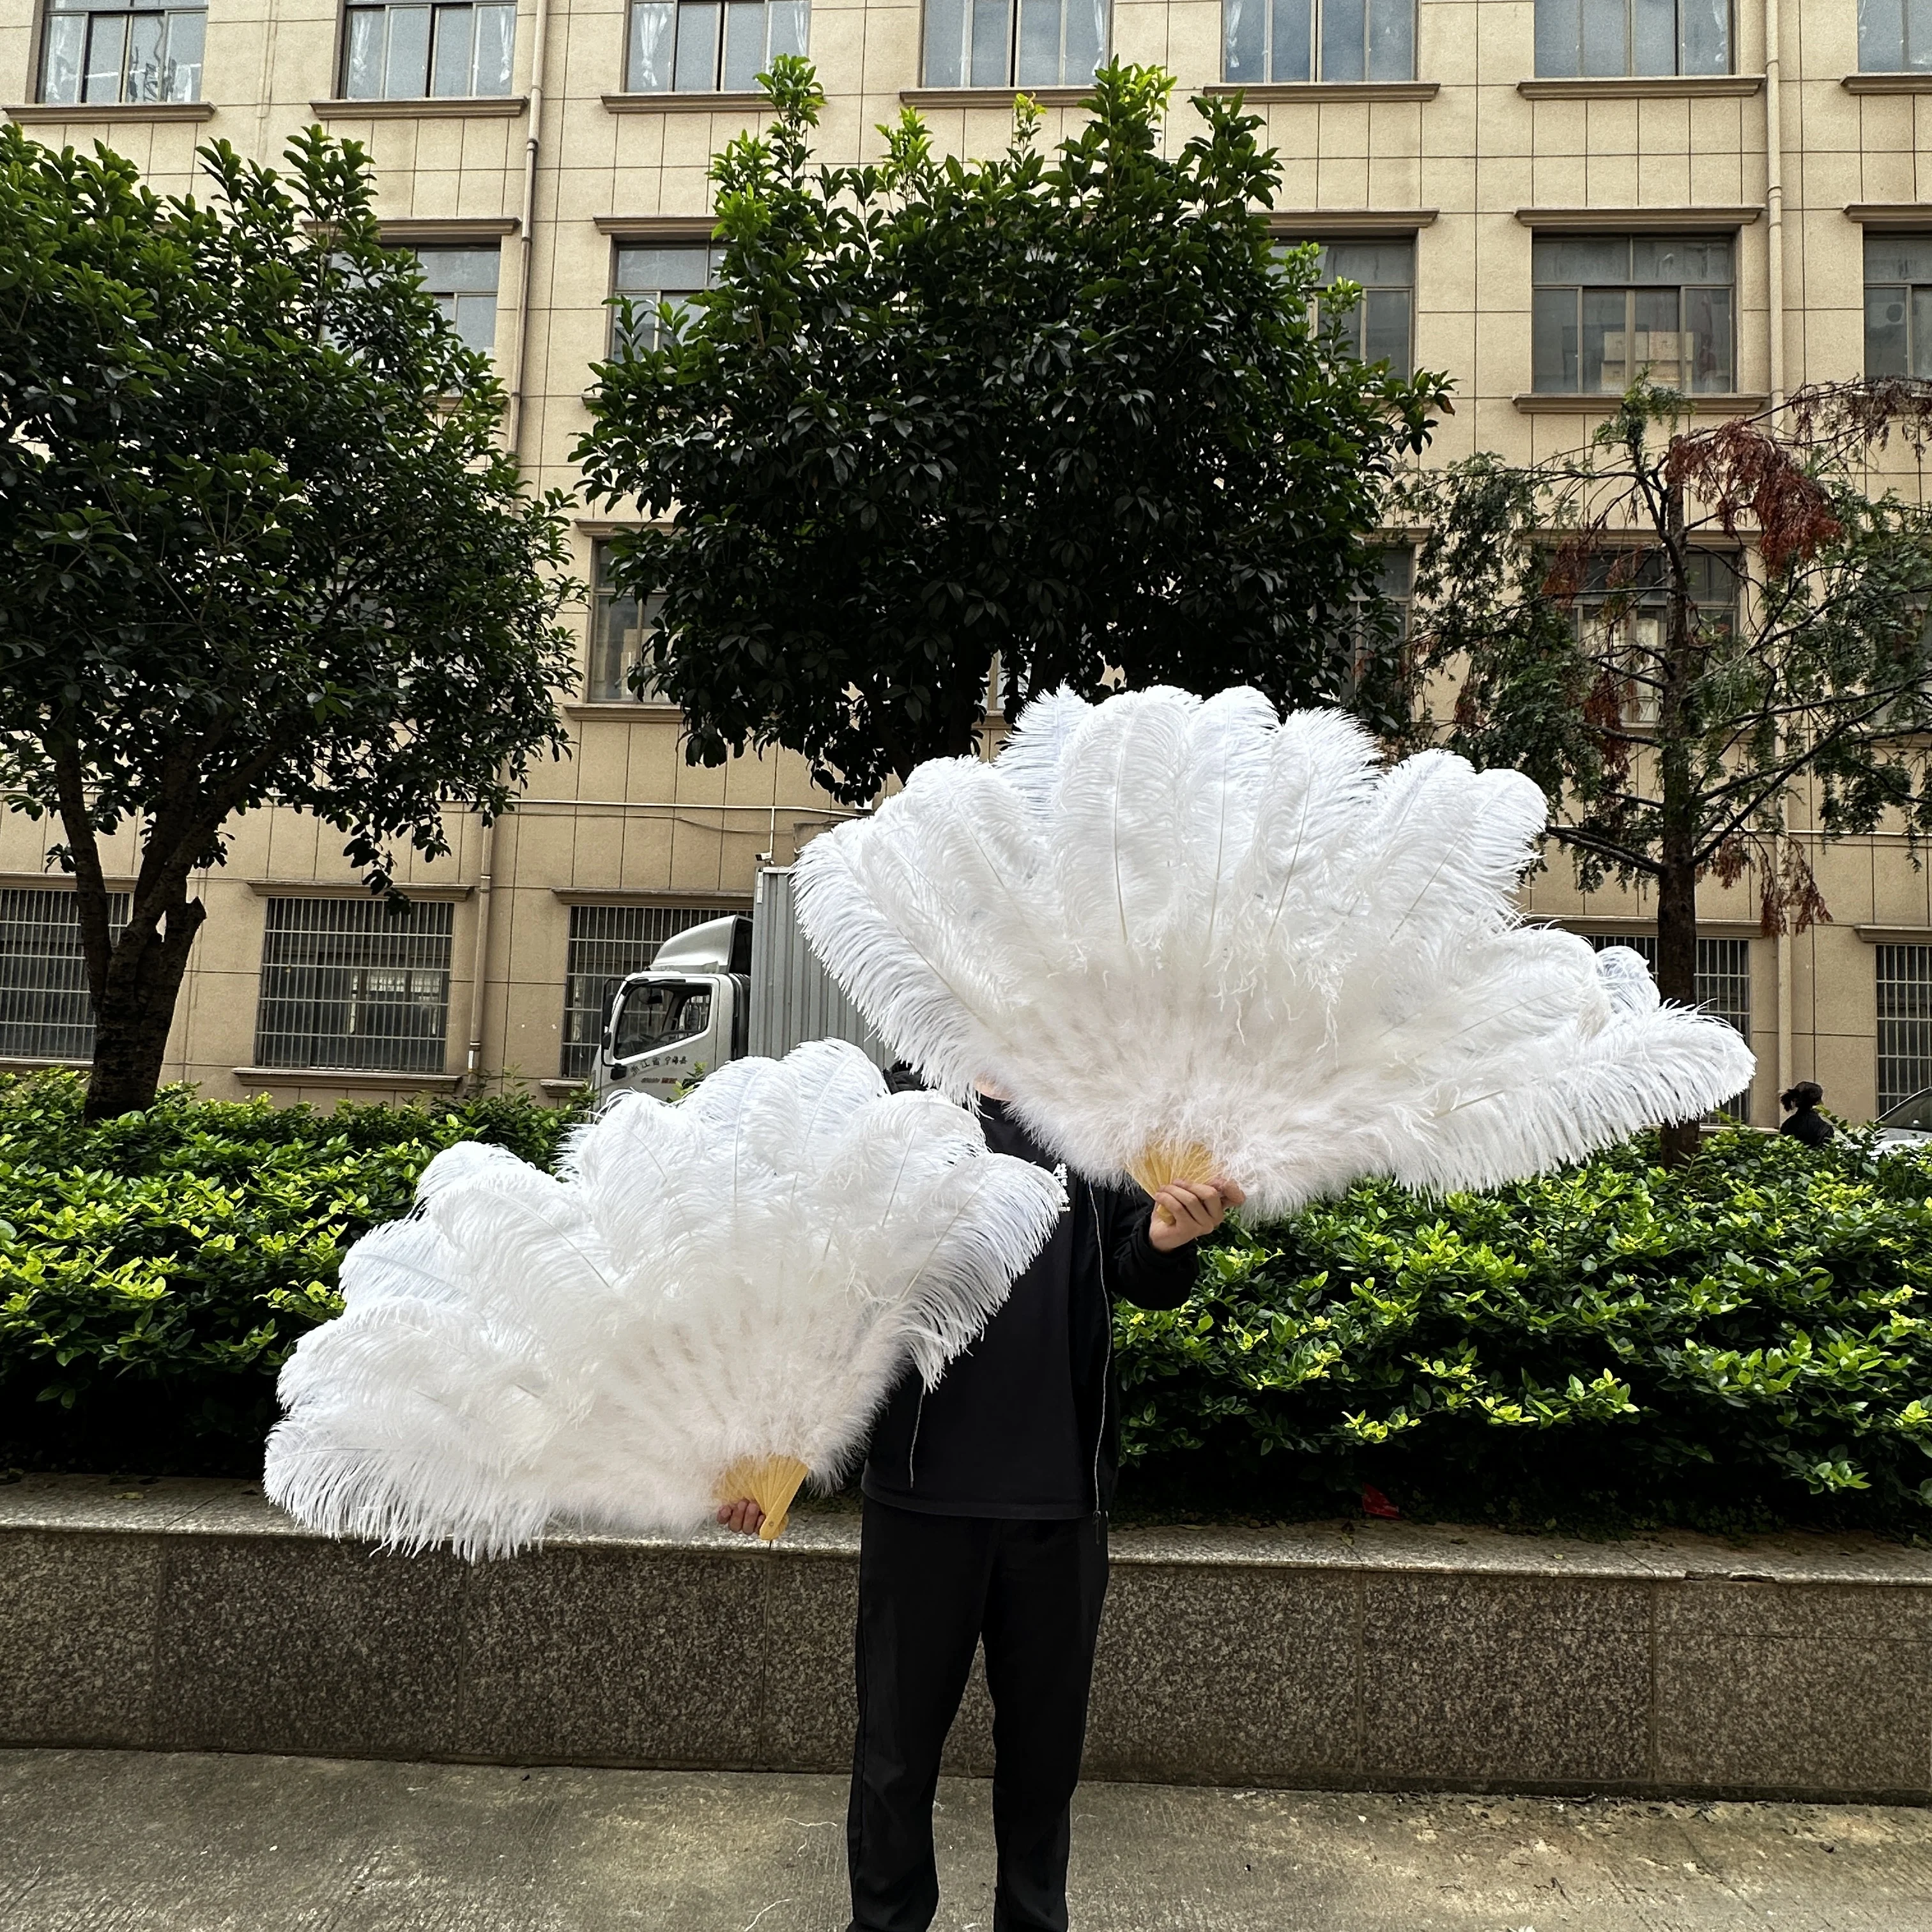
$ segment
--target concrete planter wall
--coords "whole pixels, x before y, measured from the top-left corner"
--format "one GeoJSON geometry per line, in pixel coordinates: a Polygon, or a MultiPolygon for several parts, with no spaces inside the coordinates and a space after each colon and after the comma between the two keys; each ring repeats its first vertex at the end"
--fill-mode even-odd
{"type": "MultiPolygon", "coordinates": [[[[1383,1526],[1118,1532],[1086,1761],[1090,1778],[1250,1785],[1475,1788],[1932,1802],[1932,1554],[1846,1538],[1784,1538],[1744,1550],[1690,1537],[1608,1545],[1383,1526]]],[[[239,1484],[171,1482],[121,1492],[96,1479],[32,1478],[0,1490],[0,1743],[266,1751],[352,1756],[838,1771],[849,1763],[856,1519],[806,1512],[773,1549],[714,1534],[686,1541],[571,1538],[513,1561],[471,1568],[440,1554],[406,1558],[307,1535],[239,1484]]],[[[950,1746],[954,1769],[990,1769],[990,1715],[977,1678],[950,1746]]]]}

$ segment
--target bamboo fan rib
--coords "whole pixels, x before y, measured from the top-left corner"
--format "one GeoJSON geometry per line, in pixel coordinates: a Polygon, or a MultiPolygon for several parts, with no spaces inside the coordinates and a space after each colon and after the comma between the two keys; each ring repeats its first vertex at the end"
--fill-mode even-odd
{"type": "Polygon", "coordinates": [[[1008,1090],[1035,1134],[1092,1178],[1150,1182],[1204,1169],[1238,1180],[1260,1214],[1282,1214],[1372,1174],[1435,1190],[1496,1184],[1575,1158],[1649,1124],[1695,1117],[1748,1084],[1754,1058],[1735,1030],[1704,1013],[1662,1006],[1640,958],[1521,921],[1514,894],[1547,822],[1546,800],[1531,780],[1432,750],[1384,768],[1366,732],[1338,712],[1276,713],[1257,692],[1234,688],[1208,700],[1158,688],[1088,704],[1064,692],[1030,706],[999,758],[929,763],[877,812],[815,838],[796,868],[799,914],[814,949],[882,1036],[938,1088],[963,1100],[981,1077],[1008,1090]]]}
{"type": "Polygon", "coordinates": [[[801,1481],[835,1482],[862,1450],[874,1411],[910,1362],[931,1386],[994,1312],[1062,1210],[1060,1184],[1032,1163],[990,1154],[972,1117],[934,1094],[889,1094],[883,1076],[856,1046],[828,1040],[800,1047],[784,1060],[731,1063],[676,1104],[627,1094],[579,1132],[556,1178],[496,1148],[466,1144],[438,1155],[422,1177],[415,1212],[366,1236],[343,1263],[344,1315],[305,1336],[281,1372],[283,1419],[269,1438],[264,1484],[270,1496],[308,1525],[413,1549],[446,1541],[469,1558],[508,1553],[556,1522],[628,1531],[686,1531],[710,1519],[718,1501],[753,1494],[778,1534],[801,1481]]]}

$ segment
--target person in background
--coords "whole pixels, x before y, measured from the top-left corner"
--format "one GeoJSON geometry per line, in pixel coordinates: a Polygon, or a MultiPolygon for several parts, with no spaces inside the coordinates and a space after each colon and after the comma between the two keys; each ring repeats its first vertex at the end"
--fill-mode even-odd
{"type": "Polygon", "coordinates": [[[1821,1147],[1834,1137],[1835,1130],[1818,1110],[1823,1098],[1822,1088],[1815,1082],[1799,1082],[1780,1096],[1780,1103],[1789,1115],[1782,1123],[1778,1132],[1796,1138],[1810,1148],[1821,1147]]]}

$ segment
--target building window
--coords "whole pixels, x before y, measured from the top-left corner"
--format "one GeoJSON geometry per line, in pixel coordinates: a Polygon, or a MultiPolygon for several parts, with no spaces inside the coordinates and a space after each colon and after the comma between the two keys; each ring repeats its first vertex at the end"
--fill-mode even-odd
{"type": "MultiPolygon", "coordinates": [[[[1600,554],[1592,559],[1576,609],[1576,620],[1586,654],[1598,664],[1615,666],[1625,682],[1622,698],[1624,721],[1632,726],[1653,726],[1657,724],[1669,614],[1669,595],[1664,559],[1654,553],[1646,555],[1627,578],[1618,568],[1619,559],[1600,554]]],[[[1696,622],[1727,626],[1735,616],[1738,582],[1733,563],[1721,554],[1695,552],[1687,560],[1687,574],[1696,622]]]]}
{"type": "Polygon", "coordinates": [[[344,92],[346,98],[397,99],[507,95],[511,92],[516,10],[514,4],[464,4],[352,6],[348,10],[344,92]]]}
{"type": "Polygon", "coordinates": [[[437,308],[469,349],[488,356],[494,353],[500,250],[493,244],[484,247],[455,245],[425,245],[412,248],[426,292],[434,298],[437,308]]]}
{"type": "Polygon", "coordinates": [[[268,901],[255,1052],[256,1064],[263,1066],[442,1072],[445,1068],[452,934],[452,907],[448,902],[412,902],[406,910],[392,910],[380,900],[316,898],[274,898],[268,901]]]}
{"type": "MultiPolygon", "coordinates": [[[[1414,273],[1414,242],[1406,238],[1399,240],[1328,242],[1322,245],[1319,274],[1323,287],[1342,280],[1360,284],[1363,296],[1352,309],[1338,312],[1318,307],[1317,321],[1338,326],[1348,351],[1364,362],[1388,362],[1394,374],[1406,377],[1412,373],[1414,273]]],[[[1282,248],[1298,245],[1284,242],[1282,248]]]]}
{"type": "Polygon", "coordinates": [[[1732,71],[1732,30],[1730,0],[1535,0],[1535,72],[1540,77],[1623,76],[1724,74],[1732,71]]]}
{"type": "Polygon", "coordinates": [[[1877,1107],[1880,1115],[1932,1087],[1932,945],[1880,945],[1876,950],[1877,1107]]]}
{"type": "Polygon", "coordinates": [[[1388,547],[1376,553],[1376,571],[1372,589],[1352,594],[1350,629],[1352,650],[1342,698],[1351,698],[1360,690],[1365,672],[1378,652],[1387,648],[1387,639],[1372,621],[1378,612],[1393,612],[1396,638],[1406,639],[1408,634],[1412,598],[1414,552],[1406,544],[1388,547]]]}
{"type": "MultiPolygon", "coordinates": [[[[1748,1042],[1750,1037],[1750,955],[1748,940],[1700,938],[1697,941],[1695,994],[1696,1004],[1732,1026],[1748,1042]]],[[[1654,976],[1658,944],[1654,934],[1587,934],[1592,948],[1626,947],[1639,952],[1654,976]]],[[[1750,1089],[1748,1088],[1716,1109],[1729,1118],[1748,1123],[1750,1117],[1750,1089]]]]}
{"type": "Polygon", "coordinates": [[[1932,70],[1932,10],[1922,0],[1858,0],[1859,68],[1863,71],[1890,73],[1932,70]]]}
{"type": "Polygon", "coordinates": [[[706,244],[619,244],[614,249],[610,344],[611,357],[620,358],[628,350],[648,350],[659,345],[662,310],[668,306],[674,317],[687,314],[692,306],[689,297],[711,286],[722,250],[706,244]]]}
{"type": "Polygon", "coordinates": [[[1404,81],[1415,78],[1415,0],[1223,0],[1224,79],[1229,82],[1404,81]]]}
{"type": "Polygon", "coordinates": [[[1538,236],[1533,242],[1533,384],[1538,392],[1619,394],[1646,372],[1658,385],[1690,394],[1728,394],[1734,389],[1732,242],[1709,237],[1538,236]]]}
{"type": "Polygon", "coordinates": [[[1868,377],[1932,378],[1932,236],[1867,234],[1864,242],[1865,373],[1868,377]]]}
{"type": "Polygon", "coordinates": [[[1007,0],[927,0],[925,50],[925,82],[928,87],[1079,86],[1089,82],[1106,53],[1109,27],[1109,0],[1018,0],[1017,8],[1007,0]]]}
{"type": "Polygon", "coordinates": [[[664,941],[692,926],[729,915],[734,908],[574,906],[570,909],[562,1042],[560,1070],[562,1077],[582,1080],[590,1077],[610,1000],[626,976],[649,968],[664,941]]]}
{"type": "Polygon", "coordinates": [[[205,4],[136,10],[116,0],[50,0],[45,23],[40,98],[48,104],[187,102],[200,100],[206,14],[205,4]]]}
{"type": "Polygon", "coordinates": [[[626,87],[630,92],[752,91],[777,56],[808,52],[809,0],[638,0],[629,10],[626,87]]]}
{"type": "Polygon", "coordinates": [[[593,545],[592,592],[586,694],[591,702],[652,701],[658,695],[654,685],[646,678],[641,689],[633,688],[630,674],[642,660],[644,644],[663,601],[656,595],[645,599],[641,608],[636,596],[620,590],[610,579],[609,544],[601,542],[593,545]]]}
{"type": "MultiPolygon", "coordinates": [[[[86,1062],[93,1053],[94,1023],[82,938],[78,896],[72,890],[8,889],[0,891],[0,1054],[18,1058],[86,1062]]],[[[117,938],[129,915],[129,895],[118,892],[108,896],[110,935],[117,938]]]]}

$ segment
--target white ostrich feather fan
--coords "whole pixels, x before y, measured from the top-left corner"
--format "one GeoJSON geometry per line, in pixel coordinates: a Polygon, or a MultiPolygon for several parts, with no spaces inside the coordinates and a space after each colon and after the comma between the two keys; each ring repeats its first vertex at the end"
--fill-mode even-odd
{"type": "Polygon", "coordinates": [[[1237,688],[1205,700],[1172,688],[1121,694],[1093,706],[1065,692],[1030,706],[998,758],[928,763],[875,813],[814,838],[795,870],[799,914],[813,946],[880,1034],[938,1088],[963,1099],[980,1077],[1006,1088],[1036,1136],[1094,1179],[1232,1178],[1262,1214],[1281,1214],[1371,1174],[1435,1189],[1492,1184],[1576,1157],[1650,1124],[1694,1117],[1748,1084],[1754,1058],[1733,1028],[1701,1012],[1662,1006],[1640,956],[1520,921],[1513,895],[1546,822],[1546,800],[1532,780],[1432,750],[1384,769],[1365,731],[1336,712],[1276,712],[1259,694],[1237,688]]]}
{"type": "Polygon", "coordinates": [[[976,1120],[936,1094],[895,1094],[859,1048],[835,1040],[724,1066],[680,1102],[622,1095],[574,1138],[560,1179],[488,1145],[462,1144],[439,1154],[422,1176],[415,1211],[365,1236],[343,1262],[344,1314],[304,1336],[280,1373],[284,1418],[269,1437],[264,1482],[268,1495],[306,1524],[413,1548],[447,1540],[466,1557],[503,1554],[538,1538],[551,1519],[628,1531],[689,1529],[733,1496],[755,1495],[776,1537],[801,1480],[835,1480],[861,1448],[875,1409],[910,1362],[931,1386],[997,1309],[1062,1211],[1060,1183],[1034,1164],[988,1152],[976,1120]]]}

